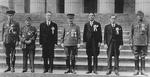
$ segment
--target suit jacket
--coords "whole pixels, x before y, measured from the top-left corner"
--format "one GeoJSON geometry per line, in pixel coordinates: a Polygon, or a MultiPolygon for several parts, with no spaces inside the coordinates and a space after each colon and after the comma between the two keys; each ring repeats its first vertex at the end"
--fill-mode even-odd
{"type": "Polygon", "coordinates": [[[108,57],[109,56],[114,55],[112,56],[119,56],[120,54],[119,46],[122,45],[123,45],[123,36],[122,27],[120,25],[116,24],[115,25],[114,29],[111,24],[109,24],[105,26],[104,33],[104,44],[107,44],[108,47],[107,52],[108,57]],[[117,41],[116,42],[117,47],[116,45],[117,48],[116,53],[117,51],[116,55],[115,55],[114,50],[110,48],[111,42],[113,40],[117,41]]]}
{"type": "Polygon", "coordinates": [[[9,22],[5,22],[3,23],[2,34],[2,41],[5,43],[16,43],[14,42],[19,41],[19,35],[20,27],[18,22],[14,21],[12,21],[10,25],[9,22]]]}
{"type": "MultiPolygon", "coordinates": [[[[113,28],[111,24],[109,24],[105,26],[104,33],[104,44],[107,44],[109,46],[110,43],[112,39],[113,33],[113,28]]],[[[123,45],[123,36],[122,27],[120,25],[116,24],[115,25],[116,30],[118,27],[119,33],[120,34],[114,37],[117,39],[116,42],[117,40],[119,45],[123,45]]]]}
{"type": "Polygon", "coordinates": [[[57,44],[57,33],[58,27],[57,29],[57,24],[51,21],[51,24],[49,25],[47,25],[46,21],[40,24],[40,36],[39,41],[41,45],[46,46],[44,45],[48,46],[46,45],[52,45],[57,44]]]}
{"type": "Polygon", "coordinates": [[[86,23],[84,26],[83,41],[84,42],[86,42],[86,49],[87,55],[93,55],[95,52],[98,56],[99,52],[99,50],[98,43],[102,43],[102,37],[101,24],[95,21],[94,21],[92,26],[91,27],[90,22],[86,23]],[[88,49],[91,49],[90,46],[93,46],[93,52],[88,49]],[[92,45],[93,43],[94,45],[95,46],[92,45]]]}

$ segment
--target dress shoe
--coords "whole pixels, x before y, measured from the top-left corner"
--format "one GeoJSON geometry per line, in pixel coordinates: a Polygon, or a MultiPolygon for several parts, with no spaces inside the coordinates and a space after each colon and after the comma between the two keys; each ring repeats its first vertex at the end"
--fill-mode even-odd
{"type": "Polygon", "coordinates": [[[31,69],[31,73],[34,73],[36,71],[32,70],[31,69]]]}
{"type": "Polygon", "coordinates": [[[49,70],[44,70],[44,72],[43,73],[49,72],[47,71],[49,70]]]}
{"type": "Polygon", "coordinates": [[[118,77],[119,75],[119,74],[118,70],[115,70],[115,73],[118,77]]]}
{"type": "Polygon", "coordinates": [[[135,70],[134,75],[139,75],[139,71],[137,70],[135,70]]]}
{"type": "Polygon", "coordinates": [[[108,70],[106,74],[106,75],[110,75],[111,74],[111,70],[108,70]]]}
{"type": "Polygon", "coordinates": [[[65,72],[65,74],[70,73],[72,72],[69,70],[65,72]]]}
{"type": "Polygon", "coordinates": [[[75,70],[72,70],[71,73],[76,74],[75,70]]]}
{"type": "Polygon", "coordinates": [[[93,72],[89,71],[87,72],[85,73],[88,74],[92,73],[93,72]]]}
{"type": "Polygon", "coordinates": [[[11,69],[11,72],[15,72],[15,68],[13,66],[11,69]]]}
{"type": "Polygon", "coordinates": [[[12,69],[8,68],[3,72],[5,72],[12,71],[10,70],[12,69]]]}
{"type": "Polygon", "coordinates": [[[98,72],[96,71],[92,72],[95,74],[98,74],[98,72]]]}
{"type": "Polygon", "coordinates": [[[53,73],[53,70],[49,69],[51,70],[48,70],[49,73],[53,73]]]}
{"type": "Polygon", "coordinates": [[[22,73],[27,72],[27,70],[23,70],[22,73]]]}
{"type": "Polygon", "coordinates": [[[143,71],[141,71],[141,75],[148,75],[143,71]]]}

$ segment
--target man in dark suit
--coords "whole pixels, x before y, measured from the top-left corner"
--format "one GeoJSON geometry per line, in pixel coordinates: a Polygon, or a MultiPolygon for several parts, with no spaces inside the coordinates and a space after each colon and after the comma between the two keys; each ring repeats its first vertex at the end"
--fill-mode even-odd
{"type": "Polygon", "coordinates": [[[123,36],[122,27],[120,25],[116,24],[115,19],[116,21],[116,16],[112,15],[110,18],[110,24],[106,25],[104,31],[104,44],[105,48],[107,48],[108,63],[108,70],[106,74],[108,75],[111,74],[112,70],[112,57],[114,56],[115,65],[114,66],[115,74],[118,75],[119,75],[118,71],[119,67],[119,58],[120,50],[121,46],[119,45],[123,45],[123,36]]]}
{"type": "Polygon", "coordinates": [[[88,58],[87,57],[88,61],[88,70],[87,74],[92,73],[92,68],[93,70],[93,71],[96,75],[97,73],[98,58],[98,57],[100,49],[100,46],[102,42],[102,34],[101,27],[100,23],[99,23],[94,20],[95,16],[95,14],[93,13],[89,13],[89,22],[84,25],[83,41],[85,43],[86,47],[86,51],[88,58]],[[92,66],[92,61],[93,63],[93,69],[92,66]],[[92,57],[93,55],[93,59],[92,57]]]}
{"type": "Polygon", "coordinates": [[[44,62],[44,73],[48,72],[48,70],[50,74],[51,73],[53,72],[53,66],[54,52],[54,46],[57,45],[57,24],[55,23],[51,20],[52,14],[49,10],[46,14],[46,21],[40,24],[40,41],[39,41],[43,49],[42,50],[42,55],[44,62]],[[48,63],[49,60],[49,65],[48,63]]]}
{"type": "Polygon", "coordinates": [[[19,32],[20,30],[19,23],[13,20],[13,17],[15,13],[15,11],[11,10],[10,10],[6,12],[8,17],[8,20],[5,22],[4,22],[2,30],[2,40],[3,42],[6,55],[6,63],[8,67],[9,68],[4,71],[5,72],[9,72],[7,71],[15,72],[15,62],[16,58],[15,55],[16,51],[15,48],[19,43],[19,32]]]}

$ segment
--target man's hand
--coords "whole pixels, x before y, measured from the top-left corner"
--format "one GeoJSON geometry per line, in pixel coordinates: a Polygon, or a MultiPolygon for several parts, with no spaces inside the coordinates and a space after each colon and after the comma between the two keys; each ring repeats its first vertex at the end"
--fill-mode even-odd
{"type": "Polygon", "coordinates": [[[64,47],[64,44],[62,42],[61,46],[64,47]]]}
{"type": "Polygon", "coordinates": [[[119,50],[121,50],[123,46],[121,45],[120,44],[119,50]]]}
{"type": "Polygon", "coordinates": [[[17,41],[16,44],[16,46],[19,46],[19,41],[17,41]]]}
{"type": "Polygon", "coordinates": [[[80,48],[80,44],[77,44],[77,47],[80,48]]]}
{"type": "Polygon", "coordinates": [[[29,40],[24,42],[27,44],[30,44],[31,42],[31,40],[29,40]]]}
{"type": "Polygon", "coordinates": [[[108,49],[107,48],[109,47],[105,44],[104,43],[104,48],[108,49]]]}
{"type": "Polygon", "coordinates": [[[55,44],[55,46],[58,46],[58,44],[55,44]]]}
{"type": "Polygon", "coordinates": [[[42,45],[40,45],[40,48],[42,48],[42,45]]]}
{"type": "Polygon", "coordinates": [[[101,43],[99,41],[98,46],[99,47],[101,47],[101,43]]]}

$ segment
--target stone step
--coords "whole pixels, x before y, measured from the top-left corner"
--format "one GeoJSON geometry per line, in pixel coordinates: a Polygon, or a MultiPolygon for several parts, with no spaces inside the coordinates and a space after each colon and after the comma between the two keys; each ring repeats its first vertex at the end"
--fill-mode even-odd
{"type": "MultiPolygon", "coordinates": [[[[126,56],[130,55],[128,56],[133,56],[133,54],[131,50],[130,49],[122,50],[121,48],[120,53],[120,55],[128,55],[126,56]]],[[[64,49],[62,48],[56,48],[55,50],[55,54],[64,54],[64,49]]],[[[78,49],[78,55],[86,55],[86,49],[78,49]]],[[[105,55],[107,54],[106,49],[100,49],[100,54],[105,55]]],[[[36,54],[41,54],[42,52],[42,48],[36,48],[36,54]]],[[[21,48],[16,48],[16,53],[22,53],[22,52],[21,48]]],[[[4,53],[3,49],[4,48],[0,47],[0,52],[1,54],[4,53]]],[[[150,51],[149,53],[150,50],[148,50],[148,55],[150,55],[150,51]]]]}
{"type": "MultiPolygon", "coordinates": [[[[124,44],[121,49],[122,50],[127,50],[131,49],[130,45],[128,44],[124,44]]],[[[85,49],[86,46],[82,43],[81,44],[79,49],[85,49]]],[[[60,44],[60,43],[59,41],[57,46],[54,47],[57,48],[62,48],[63,50],[63,48],[60,44]]],[[[36,48],[41,48],[39,43],[37,41],[36,46],[36,48]]],[[[102,43],[100,48],[103,49],[107,49],[103,46],[105,45],[102,43]]],[[[0,43],[0,47],[4,47],[3,46],[3,45],[4,44],[0,43]]],[[[21,47],[20,43],[18,47],[16,47],[17,49],[21,47]]],[[[1,49],[3,48],[0,48],[1,49]]]]}
{"type": "MultiPolygon", "coordinates": [[[[128,56],[122,55],[120,56],[119,57],[119,62],[122,63],[134,63],[134,56],[128,56]]],[[[61,54],[56,54],[54,60],[54,61],[58,62],[57,61],[63,62],[61,61],[65,62],[66,58],[65,54],[59,55],[61,54]]],[[[87,55],[79,55],[77,56],[76,57],[76,61],[79,62],[83,62],[87,63],[87,55]]],[[[102,54],[101,53],[98,57],[98,61],[100,62],[107,63],[107,56],[102,54]]],[[[35,54],[35,61],[43,61],[42,54],[35,54]]],[[[16,56],[16,60],[23,60],[23,54],[20,53],[19,55],[17,52],[16,56]]],[[[0,60],[5,60],[6,56],[4,53],[0,55],[0,60]]],[[[146,63],[148,63],[149,65],[150,61],[150,56],[147,56],[146,59],[146,63]]],[[[114,57],[113,60],[114,62],[114,57]]]]}
{"type": "MultiPolygon", "coordinates": [[[[65,74],[63,73],[67,70],[54,70],[52,74],[48,73],[43,73],[43,69],[36,69],[35,67],[35,73],[31,73],[29,69],[28,72],[24,73],[22,73],[22,69],[18,68],[16,68],[15,73],[9,73],[11,72],[5,73],[2,72],[6,69],[4,68],[3,67],[0,71],[0,73],[1,77],[118,77],[118,76],[115,75],[113,71],[112,74],[107,76],[106,73],[108,71],[102,71],[98,70],[98,74],[95,75],[94,73],[88,74],[86,74],[87,70],[79,70],[75,71],[78,73],[76,74],[65,74]]],[[[134,71],[130,71],[132,72],[128,71],[124,72],[120,71],[119,73],[120,73],[119,77],[132,77],[136,77],[133,75],[134,71]]],[[[148,76],[150,76],[149,72],[146,72],[148,76]]],[[[144,77],[142,75],[138,75],[138,77],[144,77]]]]}
{"type": "MultiPolygon", "coordinates": [[[[134,63],[119,63],[119,71],[134,71],[134,63]]],[[[54,69],[58,69],[56,70],[61,69],[59,70],[64,69],[66,68],[66,63],[64,62],[59,62],[61,61],[58,62],[54,61],[54,69]]],[[[79,70],[87,70],[87,66],[88,68],[87,63],[83,62],[82,62],[76,62],[76,69],[79,70]]],[[[99,62],[98,63],[98,70],[102,71],[107,70],[107,63],[99,62]]],[[[41,68],[42,70],[43,66],[43,61],[34,61],[35,63],[35,68],[41,68]]],[[[20,68],[22,68],[23,64],[22,66],[23,61],[22,60],[20,61],[17,60],[15,66],[15,67],[20,68]]],[[[150,71],[150,66],[147,62],[146,64],[145,68],[146,66],[146,71],[150,71]]],[[[0,66],[5,67],[6,67],[6,65],[5,61],[1,61],[0,62],[1,62],[0,65],[0,66]]]]}

